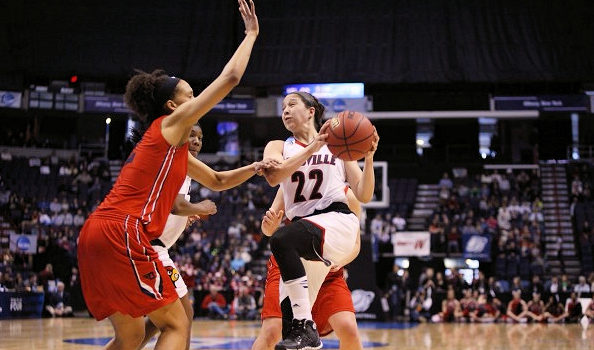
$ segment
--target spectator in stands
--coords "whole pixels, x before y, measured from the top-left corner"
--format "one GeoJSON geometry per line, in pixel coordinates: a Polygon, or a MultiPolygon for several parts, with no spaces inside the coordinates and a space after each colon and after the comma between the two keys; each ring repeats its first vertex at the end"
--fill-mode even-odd
{"type": "Polygon", "coordinates": [[[439,182],[439,187],[448,189],[448,190],[452,189],[453,185],[453,183],[449,177],[448,172],[444,173],[440,181],[439,182]]]}
{"type": "Polygon", "coordinates": [[[513,322],[519,323],[523,323],[527,322],[527,305],[521,298],[521,290],[513,290],[512,292],[513,298],[508,304],[506,316],[513,322]]]}
{"type": "Polygon", "coordinates": [[[511,218],[511,214],[506,204],[507,203],[503,203],[501,207],[499,208],[497,216],[497,222],[499,227],[503,230],[510,230],[511,226],[510,222],[512,217],[511,218]]]}
{"type": "Polygon", "coordinates": [[[73,181],[73,184],[77,184],[80,183],[84,184],[88,186],[92,181],[93,183],[93,179],[91,176],[88,172],[87,169],[83,169],[81,173],[76,176],[73,181]]]}
{"type": "Polygon", "coordinates": [[[52,264],[47,264],[44,269],[39,273],[38,278],[40,285],[44,286],[44,290],[47,290],[48,282],[48,281],[56,279],[55,278],[53,272],[53,268],[52,264]]]}
{"type": "Polygon", "coordinates": [[[584,190],[584,186],[579,176],[580,175],[575,174],[571,184],[571,192],[572,196],[581,200],[584,190]]]}
{"type": "Polygon", "coordinates": [[[444,226],[439,220],[439,215],[435,214],[433,217],[428,229],[430,235],[432,251],[435,252],[443,252],[443,246],[445,242],[444,226]]]}
{"type": "Polygon", "coordinates": [[[85,218],[85,217],[83,214],[83,213],[82,209],[78,209],[75,216],[73,218],[73,225],[76,227],[80,227],[84,224],[85,218]]]}
{"type": "Polygon", "coordinates": [[[445,205],[448,200],[450,197],[450,190],[446,187],[441,186],[438,195],[439,196],[440,204],[445,205]]]}
{"type": "Polygon", "coordinates": [[[397,231],[404,231],[406,226],[406,220],[397,212],[392,219],[392,223],[396,228],[397,231]]]}
{"type": "Polygon", "coordinates": [[[374,236],[379,237],[380,237],[383,231],[384,223],[381,214],[377,213],[373,219],[372,220],[370,226],[370,231],[374,236]]]}
{"type": "Polygon", "coordinates": [[[61,204],[59,203],[57,198],[55,196],[49,206],[50,212],[56,214],[62,210],[61,204]]]}
{"type": "Polygon", "coordinates": [[[567,293],[572,291],[572,285],[568,278],[569,277],[565,274],[562,274],[561,276],[560,287],[560,292],[567,293]]]}
{"type": "Polygon", "coordinates": [[[458,230],[458,226],[456,225],[452,225],[446,229],[447,243],[447,252],[448,254],[455,253],[460,253],[460,242],[461,236],[458,230]]]}
{"type": "Polygon", "coordinates": [[[442,292],[440,293],[446,292],[447,288],[448,288],[447,284],[445,280],[442,272],[437,272],[435,275],[435,286],[436,292],[442,292]]]}
{"type": "Polygon", "coordinates": [[[201,304],[202,309],[208,312],[209,317],[213,319],[228,319],[229,308],[228,308],[226,299],[224,297],[221,293],[218,292],[219,288],[211,285],[209,294],[205,296],[201,304]]]}
{"type": "Polygon", "coordinates": [[[432,299],[427,299],[425,291],[423,289],[419,289],[411,299],[409,305],[411,321],[416,322],[427,322],[431,316],[430,311],[432,304],[432,299]]]}
{"type": "Polygon", "coordinates": [[[401,308],[402,302],[405,292],[402,278],[400,275],[400,269],[398,265],[394,263],[392,271],[388,274],[386,279],[385,286],[386,286],[385,295],[386,299],[389,300],[389,304],[391,312],[391,318],[394,320],[401,315],[401,308]]]}
{"type": "Polygon", "coordinates": [[[70,302],[70,294],[64,291],[65,286],[63,282],[59,281],[57,284],[57,291],[50,294],[46,308],[52,317],[61,316],[72,316],[72,306],[70,302]]]}
{"type": "Polygon", "coordinates": [[[233,308],[235,311],[236,315],[239,320],[254,320],[256,317],[256,302],[254,296],[248,292],[248,287],[240,287],[239,291],[239,295],[235,297],[233,304],[233,308]]]}
{"type": "Polygon", "coordinates": [[[538,275],[534,275],[532,278],[532,280],[530,286],[530,292],[534,294],[535,293],[539,294],[540,297],[544,291],[544,287],[541,281],[540,282],[540,278],[538,275]]]}
{"type": "Polygon", "coordinates": [[[558,295],[560,291],[560,287],[559,280],[557,276],[553,276],[550,281],[546,284],[545,290],[552,295],[558,295]]]}
{"type": "Polygon", "coordinates": [[[578,284],[574,286],[574,292],[579,294],[584,293],[589,293],[590,291],[590,286],[587,284],[585,276],[582,275],[578,277],[578,284]]]}

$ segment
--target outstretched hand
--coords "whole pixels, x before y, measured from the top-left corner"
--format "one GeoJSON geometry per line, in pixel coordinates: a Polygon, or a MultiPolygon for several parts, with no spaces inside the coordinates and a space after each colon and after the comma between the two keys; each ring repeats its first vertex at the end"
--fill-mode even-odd
{"type": "Polygon", "coordinates": [[[209,200],[204,200],[195,204],[196,208],[197,207],[196,211],[197,215],[203,216],[216,214],[217,210],[216,204],[213,201],[209,200]]]}
{"type": "Polygon", "coordinates": [[[264,172],[264,170],[274,168],[278,168],[281,164],[280,162],[275,159],[270,158],[266,158],[261,161],[253,163],[256,174],[262,176],[264,172]]]}
{"type": "Polygon", "coordinates": [[[255,10],[255,5],[253,0],[249,0],[250,5],[247,4],[246,0],[238,0],[239,8],[241,15],[245,25],[245,35],[252,34],[258,35],[259,31],[259,26],[257,16],[255,10]]]}

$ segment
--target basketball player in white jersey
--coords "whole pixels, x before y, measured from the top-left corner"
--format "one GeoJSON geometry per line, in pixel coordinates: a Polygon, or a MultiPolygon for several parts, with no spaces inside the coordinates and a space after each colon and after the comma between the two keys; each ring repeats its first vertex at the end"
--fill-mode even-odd
{"type": "MultiPolygon", "coordinates": [[[[334,331],[339,340],[339,350],[362,350],[362,345],[357,326],[352,297],[345,280],[343,267],[355,259],[360,251],[360,235],[358,233],[356,243],[350,255],[343,261],[333,267],[330,273],[321,281],[318,271],[320,267],[316,265],[326,266],[320,262],[302,260],[308,279],[313,320],[318,327],[317,332],[322,338],[334,331]],[[313,300],[310,292],[314,289],[319,290],[318,294],[313,300]],[[321,282],[321,286],[316,284],[321,282]]],[[[264,302],[261,315],[262,319],[261,330],[252,346],[252,350],[272,350],[281,339],[282,334],[286,335],[292,322],[292,313],[286,294],[280,299],[282,284],[276,261],[272,256],[269,260],[264,295],[264,302]]],[[[270,208],[263,217],[261,225],[262,233],[268,236],[272,235],[280,225],[284,215],[283,190],[279,189],[270,208]]],[[[347,194],[348,206],[356,216],[360,217],[361,207],[351,190],[347,188],[347,194]]]]}
{"type": "MultiPolygon", "coordinates": [[[[228,171],[216,172],[196,158],[202,147],[203,133],[200,125],[196,123],[193,127],[189,136],[189,151],[192,157],[188,157],[188,174],[175,200],[172,212],[169,216],[162,234],[158,239],[152,240],[151,244],[158,255],[175,287],[190,322],[193,320],[194,314],[187,287],[182,279],[179,271],[170,257],[168,250],[177,240],[192,221],[201,216],[216,214],[216,205],[211,200],[205,200],[198,203],[190,203],[189,191],[192,179],[213,190],[219,191],[228,189],[239,185],[261,171],[262,168],[273,166],[277,162],[271,161],[254,162],[250,165],[228,171]]],[[[141,349],[159,330],[147,318],[145,326],[145,337],[141,349]]],[[[189,349],[190,337],[189,333],[185,349],[189,349]]]]}
{"type": "Polygon", "coordinates": [[[276,350],[295,349],[320,349],[322,345],[311,314],[311,305],[308,288],[308,282],[303,264],[300,259],[322,261],[327,267],[320,273],[323,279],[332,265],[340,262],[352,252],[359,229],[359,219],[348,209],[344,186],[347,181],[358,201],[368,203],[373,195],[375,183],[373,164],[373,157],[380,138],[375,131],[372,147],[365,157],[363,172],[355,161],[343,161],[335,157],[326,145],[328,123],[321,125],[324,108],[313,95],[303,92],[288,94],[283,101],[283,125],[294,135],[285,141],[278,140],[269,142],[264,150],[264,157],[279,161],[279,166],[264,170],[264,175],[271,186],[281,185],[284,195],[285,214],[292,223],[278,229],[270,239],[271,249],[278,263],[285,289],[289,297],[294,318],[288,336],[276,346],[276,350]]]}

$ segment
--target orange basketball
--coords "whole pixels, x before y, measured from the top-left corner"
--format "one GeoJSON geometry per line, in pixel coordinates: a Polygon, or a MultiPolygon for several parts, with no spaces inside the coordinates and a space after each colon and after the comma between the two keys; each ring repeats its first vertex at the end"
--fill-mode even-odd
{"type": "Polygon", "coordinates": [[[340,159],[349,161],[362,159],[370,149],[373,141],[374,128],[369,119],[359,112],[349,111],[344,111],[337,114],[331,121],[328,130],[328,136],[327,140],[328,146],[331,152],[340,159]]]}

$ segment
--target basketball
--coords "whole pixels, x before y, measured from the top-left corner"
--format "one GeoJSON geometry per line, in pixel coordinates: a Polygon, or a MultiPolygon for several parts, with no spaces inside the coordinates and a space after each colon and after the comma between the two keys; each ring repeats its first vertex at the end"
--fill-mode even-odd
{"type": "Polygon", "coordinates": [[[367,117],[358,112],[350,111],[344,111],[337,114],[331,121],[328,130],[328,137],[327,139],[328,147],[333,154],[343,160],[350,161],[362,159],[370,149],[373,141],[374,127],[367,117]]]}

